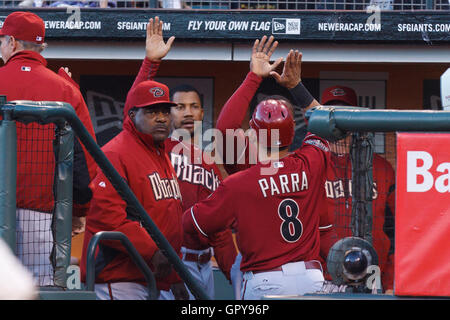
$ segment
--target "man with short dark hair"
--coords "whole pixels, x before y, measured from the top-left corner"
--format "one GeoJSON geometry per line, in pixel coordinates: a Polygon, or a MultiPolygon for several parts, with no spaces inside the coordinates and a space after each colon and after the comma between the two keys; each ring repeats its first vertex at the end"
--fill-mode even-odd
{"type": "Polygon", "coordinates": [[[178,105],[171,108],[171,114],[172,126],[173,130],[182,129],[188,130],[191,136],[191,143],[195,133],[195,121],[200,124],[203,120],[204,115],[202,95],[192,85],[184,84],[175,87],[171,91],[171,99],[178,105]]]}

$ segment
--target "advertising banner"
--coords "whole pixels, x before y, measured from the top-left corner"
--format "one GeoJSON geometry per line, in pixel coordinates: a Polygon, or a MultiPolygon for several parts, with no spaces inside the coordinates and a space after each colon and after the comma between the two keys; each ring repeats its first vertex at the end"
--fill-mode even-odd
{"type": "Polygon", "coordinates": [[[395,271],[394,294],[412,296],[450,296],[450,222],[450,147],[450,133],[397,133],[397,170],[396,193],[395,252],[395,271]]]}
{"type": "MultiPolygon", "coordinates": [[[[33,9],[45,22],[47,39],[58,38],[139,39],[145,37],[146,26],[149,18],[158,15],[164,23],[163,30],[168,34],[173,35],[180,39],[222,40],[227,39],[243,40],[260,38],[264,35],[274,35],[278,40],[343,41],[405,42],[445,42],[450,40],[450,11],[382,11],[376,7],[370,7],[364,11],[342,11],[258,10],[191,10],[111,9],[106,10],[69,7],[70,8],[40,9],[33,9]]],[[[0,8],[0,26],[6,17],[14,9],[0,8]]]]}

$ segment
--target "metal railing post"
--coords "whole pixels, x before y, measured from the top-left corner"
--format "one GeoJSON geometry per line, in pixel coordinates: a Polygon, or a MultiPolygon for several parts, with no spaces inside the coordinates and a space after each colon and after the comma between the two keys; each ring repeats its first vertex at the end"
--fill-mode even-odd
{"type": "Polygon", "coordinates": [[[0,121],[0,144],[1,148],[0,157],[0,236],[8,245],[15,254],[16,251],[16,174],[17,170],[16,166],[17,162],[17,141],[16,124],[11,117],[11,112],[3,112],[3,120],[0,121]]]}
{"type": "Polygon", "coordinates": [[[54,147],[55,155],[55,166],[54,189],[55,206],[52,218],[52,228],[54,244],[54,249],[52,253],[52,262],[54,266],[54,282],[56,286],[65,288],[67,285],[67,268],[70,264],[71,250],[72,217],[73,187],[73,163],[74,135],[72,130],[65,122],[57,123],[55,131],[54,147]]]}
{"type": "Polygon", "coordinates": [[[133,261],[143,274],[146,279],[149,293],[149,300],[157,300],[157,293],[156,282],[152,272],[145,261],[132,244],[130,240],[121,232],[109,232],[103,231],[95,234],[90,240],[87,251],[86,272],[86,289],[89,291],[95,291],[95,252],[101,240],[111,240],[120,241],[130,255],[133,261]]]}

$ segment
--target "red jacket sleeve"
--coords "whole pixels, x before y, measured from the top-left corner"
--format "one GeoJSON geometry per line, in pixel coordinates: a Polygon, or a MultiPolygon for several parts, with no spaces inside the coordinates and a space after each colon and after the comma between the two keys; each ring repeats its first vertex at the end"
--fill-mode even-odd
{"type": "Polygon", "coordinates": [[[234,132],[235,136],[233,145],[235,150],[227,150],[226,135],[227,129],[236,130],[241,129],[251,101],[260,85],[262,80],[263,79],[252,72],[249,72],[241,85],[229,99],[225,104],[220,113],[216,124],[216,128],[221,131],[224,137],[221,149],[218,145],[218,151],[222,156],[224,163],[224,167],[229,174],[230,174],[240,171],[249,167],[250,158],[248,144],[248,140],[242,131],[234,132]]]}
{"type": "Polygon", "coordinates": [[[230,271],[233,264],[237,255],[237,250],[233,240],[232,233],[230,228],[223,231],[218,232],[212,235],[209,240],[210,245],[214,248],[214,256],[220,269],[228,280],[231,281],[230,275],[230,271]]]}
{"type": "MultiPolygon", "coordinates": [[[[142,227],[138,221],[127,220],[126,203],[120,196],[100,169],[98,174],[91,184],[93,192],[93,197],[86,223],[86,229],[93,234],[102,231],[117,231],[122,233],[127,236],[137,250],[148,263],[158,248],[146,230],[142,227]]],[[[120,160],[120,156],[115,154],[109,153],[108,158],[121,176],[126,180],[125,170],[120,160]]],[[[105,242],[108,246],[125,253],[128,251],[120,244],[116,241],[105,242]]]]}
{"type": "MultiPolygon", "coordinates": [[[[160,62],[156,61],[152,61],[146,58],[144,58],[140,68],[131,88],[129,89],[126,101],[129,101],[128,96],[134,87],[140,83],[147,80],[153,80],[156,75],[160,65],[160,62]]],[[[127,106],[125,106],[125,109],[127,109],[127,106]]]]}
{"type": "Polygon", "coordinates": [[[138,73],[132,86],[132,88],[133,88],[140,83],[147,80],[152,80],[155,78],[160,65],[160,61],[154,61],[147,59],[149,58],[144,58],[138,73]]]}
{"type": "MultiPolygon", "coordinates": [[[[319,225],[320,239],[320,256],[319,258],[323,266],[325,275],[327,275],[326,268],[326,262],[330,248],[338,240],[337,235],[334,227],[332,218],[328,215],[327,205],[324,205],[320,215],[319,225]]],[[[310,133],[308,133],[305,138],[301,147],[294,152],[298,155],[301,155],[304,149],[314,147],[314,150],[320,152],[321,156],[317,158],[317,161],[313,163],[314,169],[318,174],[322,174],[324,182],[325,183],[325,175],[330,159],[330,149],[328,141],[310,133]]],[[[322,189],[324,201],[326,200],[325,189],[325,185],[324,185],[322,189]]]]}
{"type": "Polygon", "coordinates": [[[197,203],[183,214],[183,228],[185,232],[197,236],[200,240],[209,242],[212,234],[230,229],[234,221],[234,213],[232,205],[232,197],[230,197],[231,194],[225,180],[219,186],[215,192],[211,194],[211,196],[197,203]]]}
{"type": "Polygon", "coordinates": [[[242,127],[242,123],[247,113],[249,105],[262,81],[262,78],[250,71],[241,85],[227,101],[223,107],[217,119],[216,128],[225,134],[226,129],[237,129],[242,127]]]}

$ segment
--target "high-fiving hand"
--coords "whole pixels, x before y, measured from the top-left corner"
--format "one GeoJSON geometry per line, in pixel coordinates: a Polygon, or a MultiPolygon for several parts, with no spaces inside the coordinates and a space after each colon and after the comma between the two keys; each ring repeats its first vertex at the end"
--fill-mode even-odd
{"type": "Polygon", "coordinates": [[[273,53],[278,45],[278,41],[274,41],[274,37],[272,35],[267,41],[267,36],[263,36],[260,40],[258,39],[254,42],[250,64],[250,70],[257,75],[264,78],[269,76],[270,72],[274,71],[283,60],[283,57],[278,58],[276,61],[271,64],[270,59],[273,53]]]}
{"type": "Polygon", "coordinates": [[[163,35],[163,22],[159,20],[159,16],[156,16],[155,19],[151,18],[149,20],[146,31],[146,56],[149,60],[154,61],[158,61],[165,57],[170,50],[175,37],[171,36],[166,42],[164,42],[163,35]]]}
{"type": "Polygon", "coordinates": [[[302,53],[297,50],[293,50],[291,49],[286,58],[282,73],[281,75],[274,71],[270,72],[270,75],[281,85],[289,89],[296,87],[300,83],[301,79],[301,73],[302,53]]]}

